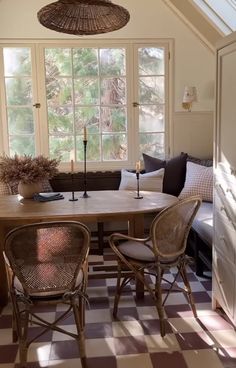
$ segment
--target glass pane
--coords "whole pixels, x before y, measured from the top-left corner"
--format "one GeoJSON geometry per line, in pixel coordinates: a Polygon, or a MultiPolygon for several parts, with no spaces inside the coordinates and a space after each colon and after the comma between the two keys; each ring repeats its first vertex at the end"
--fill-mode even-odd
{"type": "Polygon", "coordinates": [[[35,156],[35,139],[34,135],[15,135],[9,137],[10,155],[12,156],[15,154],[22,155],[26,154],[27,155],[35,156]]]}
{"type": "Polygon", "coordinates": [[[71,53],[71,49],[63,48],[54,48],[50,49],[45,49],[45,59],[46,77],[50,77],[50,78],[54,77],[63,76],[71,76],[72,74],[72,66],[71,53]]]}
{"type": "Polygon", "coordinates": [[[139,107],[139,131],[142,132],[164,132],[165,125],[164,122],[164,106],[162,105],[143,105],[139,107]]]}
{"type": "Polygon", "coordinates": [[[105,132],[126,132],[127,128],[126,127],[126,109],[124,108],[102,108],[101,111],[101,117],[102,131],[105,132]]]}
{"type": "Polygon", "coordinates": [[[98,88],[98,80],[96,79],[85,78],[83,79],[78,79],[74,80],[75,99],[75,103],[80,105],[85,104],[97,104],[99,95],[98,88]]]}
{"type": "Polygon", "coordinates": [[[102,138],[103,156],[103,160],[106,161],[123,160],[127,160],[127,136],[124,134],[116,134],[116,135],[109,134],[107,135],[103,135],[102,138]]]}
{"type": "Polygon", "coordinates": [[[165,138],[163,133],[158,133],[160,134],[154,133],[156,134],[140,134],[140,152],[145,153],[152,156],[160,158],[164,158],[165,154],[164,145],[164,138],[165,138]]]}
{"type": "Polygon", "coordinates": [[[89,48],[80,48],[76,49],[73,49],[73,65],[74,75],[77,76],[97,76],[98,74],[98,51],[97,49],[89,48]]]}
{"type": "Polygon", "coordinates": [[[121,104],[125,104],[126,100],[126,88],[125,79],[123,78],[111,78],[107,79],[103,79],[101,83],[101,101],[103,105],[110,105],[117,104],[117,105],[121,104]]]}
{"type": "Polygon", "coordinates": [[[31,74],[31,56],[30,49],[28,48],[4,48],[3,50],[4,66],[4,75],[7,76],[30,76],[31,74]]]}
{"type": "Polygon", "coordinates": [[[7,105],[32,105],[32,84],[31,79],[27,78],[7,78],[5,79],[6,87],[6,93],[7,105]]]}
{"type": "MultiPolygon", "coordinates": [[[[100,146],[100,139],[99,135],[93,134],[92,134],[88,136],[87,147],[87,152],[86,157],[87,161],[99,161],[101,160],[101,156],[100,151],[101,151],[100,146]]],[[[83,135],[81,135],[76,137],[76,147],[77,157],[77,161],[84,161],[84,150],[83,139],[83,135]]]]}
{"type": "Polygon", "coordinates": [[[60,133],[73,133],[73,113],[72,108],[70,108],[63,106],[58,106],[60,107],[50,108],[48,110],[48,115],[49,133],[53,134],[60,133]]]}
{"type": "Polygon", "coordinates": [[[31,108],[8,108],[7,112],[8,116],[8,124],[9,134],[23,134],[21,133],[29,134],[33,134],[34,132],[34,123],[33,112],[31,108]]]}
{"type": "Polygon", "coordinates": [[[46,86],[47,100],[49,105],[64,105],[71,104],[72,102],[72,82],[70,78],[48,78],[46,81],[46,86]]]}
{"type": "Polygon", "coordinates": [[[82,107],[80,108],[76,107],[75,110],[75,129],[76,133],[83,134],[83,129],[84,125],[86,125],[88,132],[88,134],[93,133],[98,133],[99,131],[99,109],[98,107],[94,107],[90,106],[92,107],[82,107]]]}
{"type": "Polygon", "coordinates": [[[101,49],[100,52],[100,71],[102,75],[124,75],[125,73],[125,49],[101,49]]]}
{"type": "Polygon", "coordinates": [[[164,77],[141,77],[139,80],[139,93],[140,103],[164,103],[164,77]]]}
{"type": "Polygon", "coordinates": [[[139,74],[142,75],[157,75],[164,74],[164,49],[160,48],[152,47],[147,47],[145,48],[139,48],[138,52],[139,64],[139,74]]]}
{"type": "Polygon", "coordinates": [[[71,155],[71,151],[73,151],[73,137],[69,136],[63,136],[59,137],[55,136],[50,136],[49,139],[49,149],[50,157],[53,158],[60,158],[62,162],[69,162],[70,160],[71,155]]]}

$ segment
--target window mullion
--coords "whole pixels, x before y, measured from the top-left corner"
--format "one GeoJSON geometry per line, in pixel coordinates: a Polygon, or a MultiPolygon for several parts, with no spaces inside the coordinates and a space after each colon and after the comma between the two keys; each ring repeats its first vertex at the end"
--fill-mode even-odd
{"type": "Polygon", "coordinates": [[[131,147],[132,147],[132,164],[134,167],[136,161],[139,159],[139,106],[134,107],[133,102],[139,103],[139,99],[138,88],[139,83],[138,62],[138,56],[137,49],[136,45],[132,45],[132,56],[131,65],[133,65],[133,69],[132,67],[130,73],[132,84],[132,88],[131,86],[132,94],[132,99],[130,102],[130,106],[132,113],[132,141],[134,142],[131,147]]]}
{"type": "Polygon", "coordinates": [[[38,99],[41,105],[39,109],[37,109],[38,113],[38,121],[37,121],[39,141],[38,143],[40,151],[40,153],[46,155],[44,156],[49,156],[49,138],[48,115],[47,110],[46,87],[45,63],[44,51],[45,47],[44,45],[38,45],[36,52],[36,70],[38,78],[37,79],[38,85],[37,83],[38,90],[37,88],[38,94],[38,99]]]}
{"type": "Polygon", "coordinates": [[[73,160],[77,163],[76,139],[75,118],[76,115],[75,110],[76,109],[75,102],[75,84],[74,65],[74,56],[73,58],[74,52],[74,48],[71,48],[71,76],[72,82],[71,80],[72,86],[72,102],[73,120],[73,156],[75,157],[70,157],[70,159],[75,159],[73,160]]]}
{"type": "Polygon", "coordinates": [[[0,101],[1,109],[0,124],[0,128],[2,133],[0,136],[0,152],[3,153],[8,153],[9,151],[9,144],[8,131],[7,120],[6,101],[6,97],[5,90],[4,85],[5,87],[4,73],[3,52],[3,47],[1,47],[0,58],[0,101]]]}
{"type": "MultiPolygon", "coordinates": [[[[31,64],[32,78],[33,106],[38,103],[41,104],[39,108],[34,107],[33,110],[33,116],[35,124],[34,123],[35,145],[35,151],[36,155],[41,154],[42,154],[43,150],[43,148],[41,143],[42,141],[41,137],[42,135],[41,131],[43,127],[42,128],[42,123],[43,119],[41,117],[41,113],[42,103],[39,94],[40,89],[39,88],[39,81],[41,80],[41,76],[40,71],[38,67],[40,65],[40,61],[38,59],[38,47],[32,44],[31,49],[31,64]]],[[[46,118],[45,121],[46,123],[46,118]]]]}

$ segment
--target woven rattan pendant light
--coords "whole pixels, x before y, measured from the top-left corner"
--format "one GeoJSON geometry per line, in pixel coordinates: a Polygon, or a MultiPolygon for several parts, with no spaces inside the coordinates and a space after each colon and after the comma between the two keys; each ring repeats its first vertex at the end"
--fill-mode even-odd
{"type": "Polygon", "coordinates": [[[125,26],[130,18],[129,12],[121,6],[114,4],[109,0],[60,0],[45,6],[37,13],[39,22],[44,26],[58,32],[77,35],[91,35],[105,33],[117,30],[125,26]]]}

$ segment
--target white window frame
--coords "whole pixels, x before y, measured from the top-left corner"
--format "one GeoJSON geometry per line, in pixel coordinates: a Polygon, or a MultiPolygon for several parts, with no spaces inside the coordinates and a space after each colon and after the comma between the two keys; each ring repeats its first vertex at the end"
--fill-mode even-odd
{"type": "MultiPolygon", "coordinates": [[[[7,47],[32,47],[32,68],[34,103],[40,102],[41,107],[34,110],[35,124],[36,154],[42,154],[48,157],[48,139],[44,138],[48,136],[47,115],[46,99],[45,80],[45,71],[42,65],[44,65],[44,48],[57,47],[100,47],[105,48],[120,47],[126,49],[127,100],[127,113],[128,157],[127,161],[91,162],[87,163],[87,170],[118,170],[122,168],[134,168],[136,161],[140,159],[139,148],[139,133],[135,126],[138,122],[137,110],[133,106],[133,102],[137,101],[137,89],[135,86],[135,79],[138,75],[134,75],[133,70],[138,63],[135,53],[135,49],[139,47],[163,47],[165,51],[165,148],[166,158],[170,155],[173,147],[171,134],[172,130],[173,82],[173,58],[169,55],[173,55],[174,45],[173,39],[109,39],[86,40],[31,40],[29,43],[28,40],[15,41],[3,40],[0,41],[0,48],[7,47]]],[[[9,154],[8,145],[7,118],[6,114],[3,64],[2,53],[1,51],[0,62],[0,129],[2,134],[0,136],[0,153],[9,154]]],[[[70,171],[70,163],[60,163],[60,171],[70,171]]],[[[81,162],[75,166],[75,170],[82,171],[81,162]]]]}

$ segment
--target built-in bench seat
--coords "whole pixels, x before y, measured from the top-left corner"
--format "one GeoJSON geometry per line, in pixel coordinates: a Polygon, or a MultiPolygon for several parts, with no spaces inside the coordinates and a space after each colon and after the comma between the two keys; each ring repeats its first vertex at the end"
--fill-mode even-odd
{"type": "Polygon", "coordinates": [[[212,258],[212,252],[213,230],[213,204],[208,202],[202,202],[198,212],[193,222],[191,231],[190,233],[189,242],[194,252],[194,255],[196,267],[196,273],[198,276],[202,276],[204,271],[206,267],[211,270],[212,258]]]}

